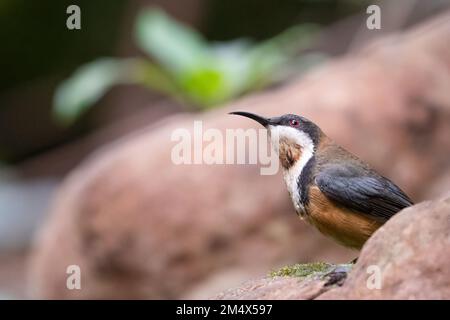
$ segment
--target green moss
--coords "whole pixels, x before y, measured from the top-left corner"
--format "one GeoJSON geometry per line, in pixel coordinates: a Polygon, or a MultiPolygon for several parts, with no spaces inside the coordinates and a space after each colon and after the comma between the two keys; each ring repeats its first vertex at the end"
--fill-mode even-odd
{"type": "Polygon", "coordinates": [[[315,273],[323,273],[330,270],[333,266],[332,264],[321,262],[313,262],[315,263],[299,264],[294,264],[296,265],[282,267],[281,269],[270,272],[269,276],[274,277],[278,276],[287,277],[287,276],[294,277],[298,277],[303,278],[311,275],[315,273]]]}

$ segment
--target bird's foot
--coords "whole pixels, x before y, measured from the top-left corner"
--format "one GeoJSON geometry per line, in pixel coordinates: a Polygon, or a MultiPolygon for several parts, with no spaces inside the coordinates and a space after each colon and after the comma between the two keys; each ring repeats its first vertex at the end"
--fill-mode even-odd
{"type": "Polygon", "coordinates": [[[348,274],[351,270],[353,265],[352,263],[348,264],[341,264],[336,266],[322,277],[328,281],[325,284],[325,286],[329,286],[334,285],[341,286],[344,282],[346,279],[348,274]]]}

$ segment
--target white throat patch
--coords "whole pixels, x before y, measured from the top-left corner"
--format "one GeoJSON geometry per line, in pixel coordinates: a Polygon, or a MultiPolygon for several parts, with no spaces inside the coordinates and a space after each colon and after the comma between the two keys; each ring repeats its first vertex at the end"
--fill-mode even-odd
{"type": "Polygon", "coordinates": [[[306,164],[314,156],[314,144],[310,137],[305,133],[294,128],[283,126],[269,126],[270,135],[272,146],[275,152],[279,155],[279,149],[280,139],[286,139],[292,141],[297,144],[302,148],[302,152],[300,158],[288,169],[283,168],[283,174],[286,185],[297,213],[304,214],[304,208],[300,202],[300,198],[301,196],[298,184],[298,180],[306,164]]]}

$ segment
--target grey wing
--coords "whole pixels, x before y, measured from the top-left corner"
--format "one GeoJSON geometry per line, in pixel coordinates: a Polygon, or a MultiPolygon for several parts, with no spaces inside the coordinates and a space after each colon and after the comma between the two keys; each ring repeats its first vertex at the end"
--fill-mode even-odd
{"type": "Polygon", "coordinates": [[[345,167],[339,166],[335,166],[321,171],[316,177],[316,183],[322,193],[332,200],[346,207],[369,215],[380,221],[384,222],[399,211],[413,204],[407,195],[402,190],[389,180],[375,173],[365,170],[356,170],[350,166],[345,167]]]}

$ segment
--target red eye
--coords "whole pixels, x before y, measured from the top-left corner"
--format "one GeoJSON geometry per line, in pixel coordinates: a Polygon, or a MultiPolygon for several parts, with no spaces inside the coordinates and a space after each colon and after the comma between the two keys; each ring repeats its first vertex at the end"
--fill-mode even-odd
{"type": "Polygon", "coordinates": [[[295,119],[293,119],[289,121],[290,125],[290,126],[294,127],[298,127],[299,125],[299,121],[295,119]]]}

